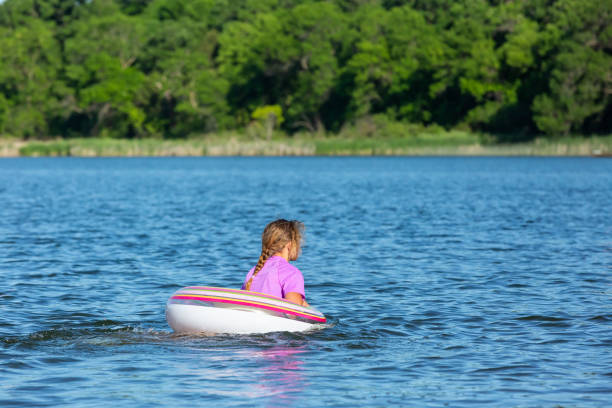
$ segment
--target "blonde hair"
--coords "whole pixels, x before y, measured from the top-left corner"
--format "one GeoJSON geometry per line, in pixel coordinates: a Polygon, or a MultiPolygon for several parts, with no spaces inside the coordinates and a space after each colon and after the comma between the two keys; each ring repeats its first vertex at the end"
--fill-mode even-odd
{"type": "Polygon", "coordinates": [[[301,244],[304,228],[304,223],[294,220],[289,221],[284,219],[278,219],[268,224],[265,228],[262,234],[262,251],[256,266],[252,275],[245,286],[246,291],[250,289],[253,279],[262,268],[267,260],[276,253],[281,252],[284,247],[287,243],[291,242],[291,247],[290,260],[296,260],[300,253],[301,244]]]}

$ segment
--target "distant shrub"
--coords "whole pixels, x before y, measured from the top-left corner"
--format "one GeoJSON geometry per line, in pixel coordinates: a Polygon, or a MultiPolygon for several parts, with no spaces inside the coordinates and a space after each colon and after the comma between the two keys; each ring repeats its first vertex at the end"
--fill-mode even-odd
{"type": "Polygon", "coordinates": [[[388,139],[409,138],[413,138],[425,135],[444,135],[450,132],[443,127],[435,124],[427,126],[422,124],[416,123],[405,122],[394,120],[383,114],[367,116],[358,119],[353,123],[342,128],[338,136],[342,138],[384,138],[388,139]]]}
{"type": "Polygon", "coordinates": [[[22,156],[71,156],[71,148],[69,144],[65,142],[31,142],[19,149],[19,154],[22,156]]]}

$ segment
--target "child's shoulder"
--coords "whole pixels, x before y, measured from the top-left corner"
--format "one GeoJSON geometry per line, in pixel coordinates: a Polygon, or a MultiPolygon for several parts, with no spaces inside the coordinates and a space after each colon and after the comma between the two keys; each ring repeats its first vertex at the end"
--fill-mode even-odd
{"type": "Polygon", "coordinates": [[[301,271],[295,266],[293,265],[289,262],[283,259],[283,260],[279,262],[278,269],[279,273],[287,275],[300,274],[301,276],[301,271]]]}

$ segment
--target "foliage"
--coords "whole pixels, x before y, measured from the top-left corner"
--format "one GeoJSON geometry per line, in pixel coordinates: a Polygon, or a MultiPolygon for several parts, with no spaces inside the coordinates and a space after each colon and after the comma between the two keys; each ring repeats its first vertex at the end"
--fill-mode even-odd
{"type": "Polygon", "coordinates": [[[258,108],[252,113],[251,117],[256,120],[258,120],[262,123],[266,130],[266,136],[268,140],[271,138],[274,128],[281,125],[284,121],[284,118],[282,114],[282,108],[278,105],[267,105],[258,108]]]}
{"type": "Polygon", "coordinates": [[[456,128],[496,133],[499,141],[523,141],[543,132],[548,138],[580,133],[606,133],[612,131],[612,0],[542,0],[511,2],[483,0],[440,0],[370,1],[338,0],[6,0],[0,4],[0,134],[37,139],[61,137],[181,138],[190,135],[253,127],[252,118],[265,128],[268,140],[279,126],[284,132],[348,133],[401,139],[426,129],[456,128]]]}
{"type": "Polygon", "coordinates": [[[138,138],[134,139],[90,138],[76,138],[42,141],[32,140],[24,142],[11,139],[0,139],[0,155],[21,156],[194,156],[208,155],[210,156],[297,155],[303,156],[318,155],[479,155],[526,156],[530,155],[547,156],[610,156],[612,152],[612,135],[581,138],[538,139],[525,143],[501,144],[483,143],[482,136],[467,132],[428,128],[421,132],[411,129],[414,133],[409,137],[388,135],[383,138],[370,138],[359,136],[356,129],[333,136],[314,135],[310,133],[297,133],[291,138],[275,138],[271,140],[249,140],[244,133],[222,132],[213,136],[197,136],[181,139],[138,138]]]}

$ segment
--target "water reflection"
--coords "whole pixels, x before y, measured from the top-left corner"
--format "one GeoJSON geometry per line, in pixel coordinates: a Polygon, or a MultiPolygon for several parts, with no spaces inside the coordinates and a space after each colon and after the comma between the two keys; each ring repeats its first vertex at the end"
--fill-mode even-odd
{"type": "Polygon", "coordinates": [[[298,355],[307,351],[302,347],[289,347],[277,346],[272,348],[256,351],[252,355],[263,368],[257,385],[268,395],[272,397],[265,406],[272,408],[275,407],[290,407],[294,406],[299,393],[304,389],[305,381],[303,374],[303,362],[298,355]]]}
{"type": "Polygon", "coordinates": [[[290,345],[269,347],[247,347],[243,344],[239,350],[233,348],[237,345],[232,344],[228,347],[192,346],[188,346],[193,352],[184,354],[181,361],[173,361],[178,380],[176,385],[183,393],[202,392],[210,396],[234,397],[247,398],[252,401],[259,400],[259,405],[270,407],[291,407],[296,405],[296,400],[305,387],[304,364],[299,355],[307,351],[304,346],[294,346],[290,345]]]}

